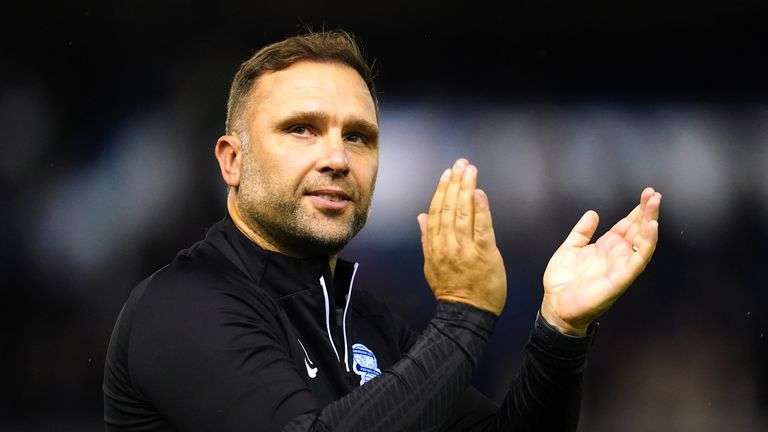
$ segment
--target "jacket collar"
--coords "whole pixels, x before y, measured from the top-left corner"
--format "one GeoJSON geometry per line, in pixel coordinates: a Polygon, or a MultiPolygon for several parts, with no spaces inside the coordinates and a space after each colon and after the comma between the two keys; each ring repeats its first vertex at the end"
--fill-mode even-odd
{"type": "Polygon", "coordinates": [[[354,263],[341,259],[336,259],[335,278],[331,276],[328,257],[297,258],[263,249],[244,235],[236,226],[228,214],[223,219],[212,226],[206,236],[206,240],[219,250],[236,266],[258,285],[266,290],[277,300],[311,289],[319,289],[321,276],[325,280],[330,294],[338,304],[344,301],[343,296],[353,274],[354,263]],[[341,296],[334,295],[333,285],[341,287],[341,296]]]}

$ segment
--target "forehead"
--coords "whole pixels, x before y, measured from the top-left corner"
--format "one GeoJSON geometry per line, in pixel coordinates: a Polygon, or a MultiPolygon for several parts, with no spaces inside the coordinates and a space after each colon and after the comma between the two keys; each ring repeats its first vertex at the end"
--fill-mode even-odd
{"type": "Polygon", "coordinates": [[[324,112],[330,115],[345,118],[354,118],[378,124],[375,105],[367,85],[357,71],[345,64],[330,62],[300,61],[285,69],[266,73],[257,79],[249,97],[250,110],[253,114],[279,116],[305,111],[324,112]]]}

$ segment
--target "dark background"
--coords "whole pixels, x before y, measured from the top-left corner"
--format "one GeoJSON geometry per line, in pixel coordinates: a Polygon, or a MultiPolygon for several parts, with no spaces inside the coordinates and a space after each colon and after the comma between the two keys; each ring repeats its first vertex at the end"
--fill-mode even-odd
{"type": "Polygon", "coordinates": [[[3,151],[0,161],[2,287],[0,291],[0,430],[101,430],[101,384],[104,355],[113,323],[131,288],[205,233],[224,213],[224,190],[211,149],[223,128],[228,87],[238,65],[260,46],[311,29],[347,28],[363,40],[369,60],[374,60],[382,112],[381,167],[373,218],[343,255],[362,263],[358,284],[379,293],[417,327],[428,321],[434,304],[423,278],[415,215],[426,207],[438,174],[456,158],[465,155],[479,166],[482,186],[488,191],[510,283],[508,304],[477,374],[476,385],[498,401],[514,373],[541,295],[541,277],[549,256],[585,209],[598,209],[605,229],[632,207],[644,185],[651,184],[664,193],[659,249],[646,273],[603,319],[600,335],[590,357],[581,430],[668,431],[765,430],[768,422],[768,297],[765,274],[768,237],[768,59],[766,20],[768,8],[758,1],[660,2],[473,2],[452,8],[445,2],[285,2],[224,1],[207,5],[184,2],[30,2],[5,5],[0,13],[0,129],[3,151]]]}

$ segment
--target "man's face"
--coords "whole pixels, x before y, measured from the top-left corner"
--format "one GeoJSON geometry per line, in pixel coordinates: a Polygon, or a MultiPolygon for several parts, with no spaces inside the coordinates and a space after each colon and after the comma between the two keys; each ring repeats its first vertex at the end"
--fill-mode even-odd
{"type": "Polygon", "coordinates": [[[375,105],[366,84],[357,72],[349,66],[335,63],[302,61],[282,70],[265,74],[258,79],[252,91],[245,111],[249,145],[242,157],[240,184],[237,195],[238,210],[249,227],[282,252],[298,256],[333,255],[345,246],[364,225],[369,211],[378,167],[378,124],[375,105]]]}

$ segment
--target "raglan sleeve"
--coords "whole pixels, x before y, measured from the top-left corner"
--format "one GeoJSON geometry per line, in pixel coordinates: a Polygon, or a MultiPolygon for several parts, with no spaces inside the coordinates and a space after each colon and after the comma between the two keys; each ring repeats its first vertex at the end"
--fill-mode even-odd
{"type": "Polygon", "coordinates": [[[553,432],[573,431],[577,429],[580,414],[582,387],[582,378],[586,365],[587,352],[593,341],[597,330],[597,322],[591,327],[588,335],[581,337],[563,335],[538,314],[524,352],[522,363],[508,390],[502,405],[498,407],[478,391],[470,386],[451,416],[443,426],[443,431],[530,431],[553,432]]]}
{"type": "MultiPolygon", "coordinates": [[[[470,384],[439,430],[448,432],[469,431],[562,431],[576,430],[580,413],[582,386],[582,376],[586,367],[587,352],[593,341],[599,324],[593,324],[587,336],[577,337],[561,334],[538,313],[523,354],[523,358],[517,374],[509,385],[507,394],[501,406],[493,402],[470,384]]],[[[408,351],[418,336],[404,321],[386,308],[404,353],[408,351]]]]}

